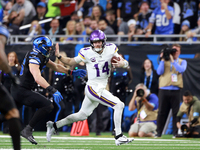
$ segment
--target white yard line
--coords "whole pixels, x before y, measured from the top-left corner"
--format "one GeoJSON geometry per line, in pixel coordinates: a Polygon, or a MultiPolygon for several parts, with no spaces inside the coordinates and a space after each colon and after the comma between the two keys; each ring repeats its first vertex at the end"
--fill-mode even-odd
{"type": "MultiPolygon", "coordinates": [[[[68,140],[114,140],[114,138],[101,138],[97,137],[99,138],[93,137],[52,137],[52,139],[68,140]]],[[[184,139],[186,140],[174,139],[158,139],[160,138],[152,139],[148,139],[136,138],[133,140],[138,141],[159,141],[174,142],[172,141],[177,142],[188,142],[192,140],[184,139]]],[[[46,137],[44,136],[34,136],[35,138],[42,139],[46,139],[46,137]]],[[[0,135],[0,138],[10,138],[10,136],[6,135],[0,135]]],[[[192,141],[195,142],[200,143],[200,141],[192,141]]]]}

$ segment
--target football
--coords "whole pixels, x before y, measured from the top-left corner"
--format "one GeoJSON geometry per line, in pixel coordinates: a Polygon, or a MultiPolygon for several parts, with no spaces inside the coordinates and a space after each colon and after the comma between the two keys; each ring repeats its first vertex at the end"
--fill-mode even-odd
{"type": "Polygon", "coordinates": [[[116,57],[116,56],[114,56],[111,58],[111,63],[117,63],[117,61],[120,61],[120,57],[116,57]],[[116,61],[116,60],[118,60],[116,61]]]}

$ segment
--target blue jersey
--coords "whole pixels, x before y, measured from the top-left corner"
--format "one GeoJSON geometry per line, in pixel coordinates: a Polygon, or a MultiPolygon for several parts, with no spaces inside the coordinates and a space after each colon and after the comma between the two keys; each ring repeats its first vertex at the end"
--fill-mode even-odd
{"type": "MultiPolygon", "coordinates": [[[[150,18],[149,17],[149,21],[150,23],[154,23],[154,21],[156,26],[155,33],[156,34],[173,34],[173,27],[174,29],[173,21],[173,17],[169,20],[167,18],[165,12],[165,10],[161,10],[161,6],[157,8],[153,11],[153,12],[150,18]]],[[[174,14],[174,10],[173,7],[169,6],[168,5],[168,9],[172,17],[174,14]]]]}

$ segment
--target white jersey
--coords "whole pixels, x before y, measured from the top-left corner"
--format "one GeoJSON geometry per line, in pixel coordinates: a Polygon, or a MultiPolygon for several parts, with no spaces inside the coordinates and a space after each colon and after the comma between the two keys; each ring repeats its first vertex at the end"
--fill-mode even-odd
{"type": "Polygon", "coordinates": [[[88,80],[87,85],[89,85],[93,87],[97,92],[98,95],[101,96],[101,92],[105,89],[108,82],[108,77],[110,76],[111,70],[111,58],[114,56],[120,57],[119,56],[118,52],[117,54],[118,49],[116,45],[112,43],[110,43],[105,46],[102,53],[100,54],[99,54],[93,50],[92,49],[91,47],[82,48],[79,52],[77,57],[75,57],[75,61],[79,64],[82,60],[85,64],[86,62],[86,67],[88,76],[88,80]]]}

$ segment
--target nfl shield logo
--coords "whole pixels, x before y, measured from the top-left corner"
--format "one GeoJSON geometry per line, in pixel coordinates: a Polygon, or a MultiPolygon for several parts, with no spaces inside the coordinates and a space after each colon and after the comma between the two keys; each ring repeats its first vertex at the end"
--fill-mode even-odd
{"type": "Polygon", "coordinates": [[[95,57],[90,58],[91,61],[94,62],[96,61],[95,57]]]}

